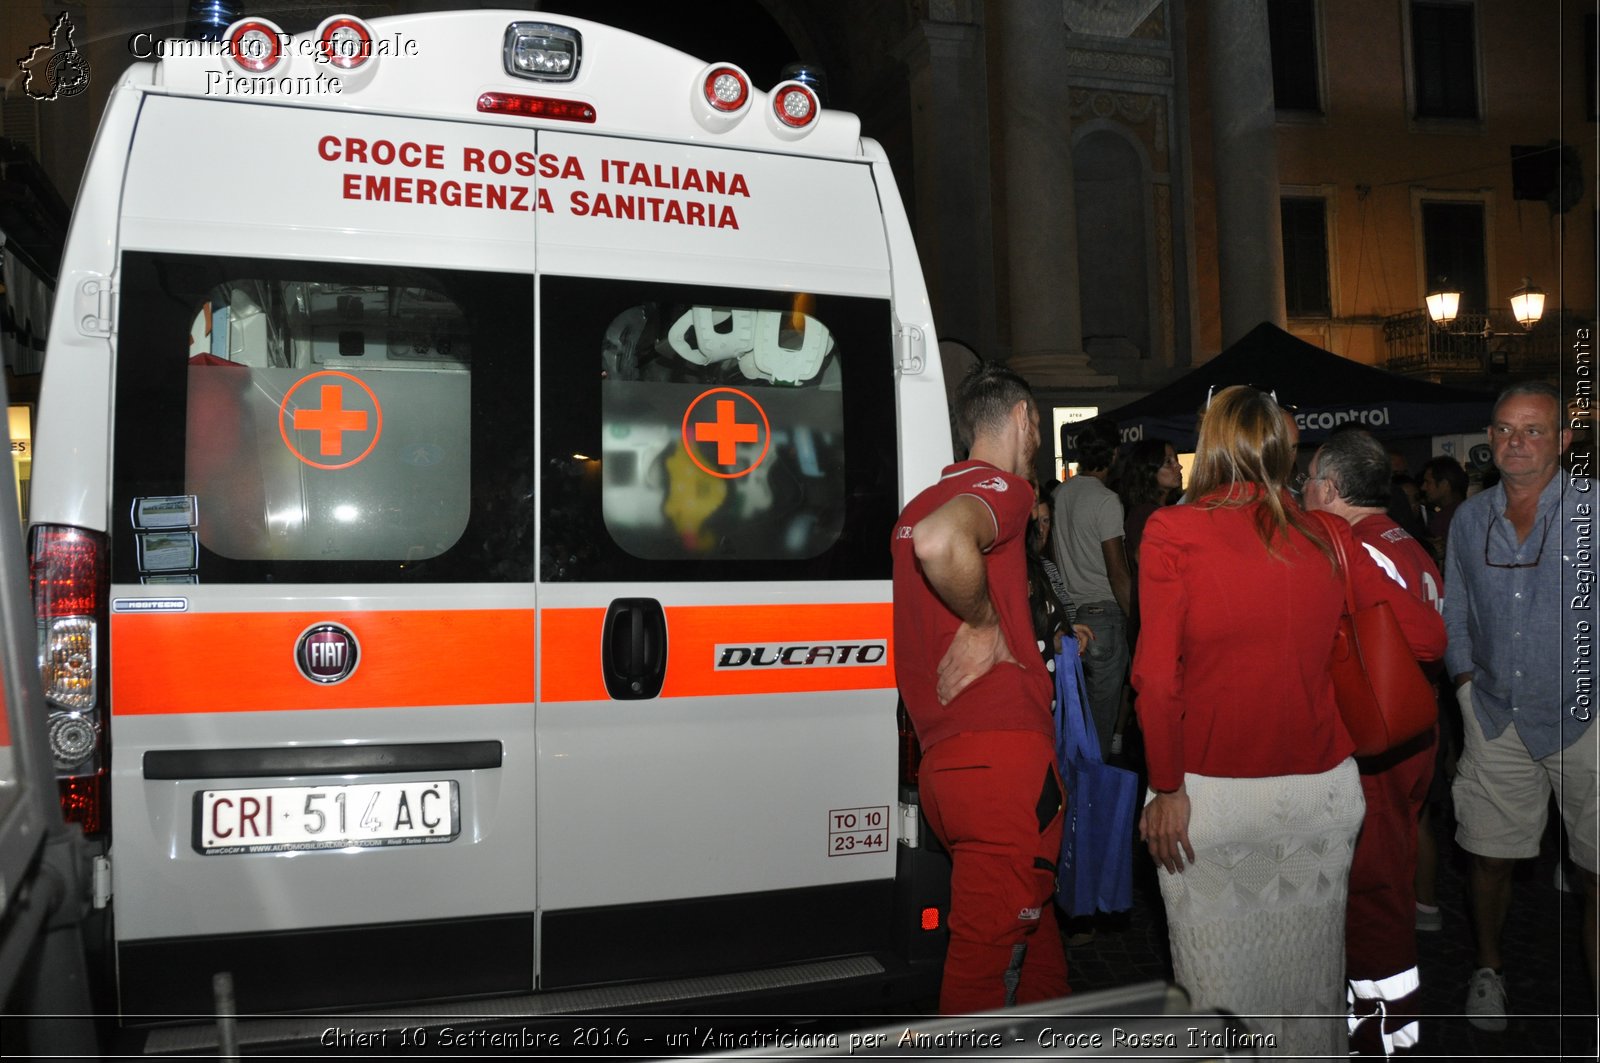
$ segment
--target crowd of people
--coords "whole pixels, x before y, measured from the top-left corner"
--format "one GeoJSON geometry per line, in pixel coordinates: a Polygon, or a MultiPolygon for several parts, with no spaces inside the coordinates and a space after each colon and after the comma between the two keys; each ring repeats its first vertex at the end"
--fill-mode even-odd
{"type": "Polygon", "coordinates": [[[894,536],[897,668],[904,700],[924,751],[921,786],[930,824],[953,858],[950,940],[940,1008],[949,1014],[1044,1000],[1067,992],[1066,960],[1052,906],[1064,797],[1048,738],[1053,731],[1048,659],[1075,636],[1103,756],[1140,768],[1149,785],[1136,833],[1157,867],[1175,979],[1196,1005],[1246,1015],[1275,1055],[1401,1055],[1419,1044],[1417,933],[1439,930],[1434,823],[1441,800],[1453,802],[1457,842],[1471,857],[1470,900],[1478,962],[1462,1010],[1480,1029],[1504,1029],[1509,1008],[1499,947],[1517,861],[1537,854],[1553,793],[1585,898],[1581,946],[1596,977],[1596,734],[1590,731],[1588,681],[1563,665],[1562,645],[1600,621],[1589,601],[1563,599],[1564,566],[1585,546],[1588,485],[1560,467],[1570,441],[1558,392],[1546,384],[1517,384],[1498,397],[1488,433],[1496,477],[1476,493],[1453,458],[1433,457],[1417,479],[1365,428],[1343,427],[1317,446],[1301,446],[1293,418],[1269,391],[1235,385],[1207,397],[1187,487],[1175,447],[1157,438],[1122,447],[1116,426],[1101,417],[1077,429],[1077,475],[1039,491],[1031,481],[1039,415],[1027,383],[1005,368],[981,363],[957,390],[956,421],[967,456],[904,510],[894,536]],[[1440,725],[1380,755],[1357,757],[1335,702],[1330,652],[1343,613],[1385,601],[1440,691],[1440,725]]]}

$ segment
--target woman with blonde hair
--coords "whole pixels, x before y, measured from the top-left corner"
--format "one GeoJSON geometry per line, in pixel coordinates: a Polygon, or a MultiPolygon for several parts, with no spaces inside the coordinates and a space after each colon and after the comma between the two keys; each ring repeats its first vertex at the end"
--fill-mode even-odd
{"type": "Polygon", "coordinates": [[[1444,629],[1438,613],[1391,582],[1354,541],[1346,521],[1326,521],[1301,509],[1287,488],[1296,457],[1291,423],[1270,393],[1237,385],[1218,392],[1202,419],[1187,505],[1162,508],[1147,521],[1141,553],[1139,596],[1144,620],[1132,671],[1151,787],[1139,830],[1158,866],[1176,976],[1198,1008],[1230,1009],[1273,1037],[1271,1051],[1283,1055],[1345,1056],[1343,938],[1348,871],[1364,807],[1352,746],[1334,701],[1329,659],[1345,596],[1332,542],[1337,536],[1350,562],[1359,607],[1388,600],[1414,653],[1428,659],[1444,652],[1444,629]]]}

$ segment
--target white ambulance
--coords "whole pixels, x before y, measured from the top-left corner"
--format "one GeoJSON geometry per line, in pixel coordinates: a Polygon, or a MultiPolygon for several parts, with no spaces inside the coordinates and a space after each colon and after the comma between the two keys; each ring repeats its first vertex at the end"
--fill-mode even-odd
{"type": "Polygon", "coordinates": [[[928,303],[906,217],[882,149],[797,80],[761,92],[746,74],[592,22],[540,13],[476,11],[376,19],[335,18],[292,38],[261,18],[236,22],[223,42],[163,41],[119,80],[96,138],[68,239],[40,399],[30,544],[50,730],[64,806],[104,846],[97,878],[121,1014],[129,1018],[212,1012],[212,974],[231,972],[240,1012],[363,1007],[511,994],[581,1010],[807,986],[929,983],[943,954],[937,854],[918,844],[916,801],[899,764],[888,539],[899,505],[950,460],[948,423],[928,303]]]}

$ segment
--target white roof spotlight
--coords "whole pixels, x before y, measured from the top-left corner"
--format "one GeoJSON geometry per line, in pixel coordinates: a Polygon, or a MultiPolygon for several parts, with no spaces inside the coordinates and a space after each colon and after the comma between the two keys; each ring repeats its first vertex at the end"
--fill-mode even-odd
{"type": "Polygon", "coordinates": [[[771,90],[766,114],[768,127],[780,138],[792,140],[805,136],[816,127],[822,109],[819,98],[811,87],[798,80],[790,80],[779,83],[771,90]]]}
{"type": "Polygon", "coordinates": [[[582,61],[582,36],[576,29],[551,23],[533,22],[514,22],[507,26],[503,49],[503,63],[505,71],[509,76],[536,81],[558,83],[573,82],[577,77],[582,61]]]}
{"type": "Polygon", "coordinates": [[[717,133],[725,132],[739,123],[749,111],[753,95],[749,77],[740,67],[729,63],[714,63],[705,67],[691,84],[690,101],[691,112],[698,123],[709,132],[717,133]]]}

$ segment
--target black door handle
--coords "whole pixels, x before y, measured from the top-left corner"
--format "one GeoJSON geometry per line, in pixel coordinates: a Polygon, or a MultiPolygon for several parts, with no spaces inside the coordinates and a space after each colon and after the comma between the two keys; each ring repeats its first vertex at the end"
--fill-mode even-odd
{"type": "Polygon", "coordinates": [[[639,700],[657,697],[664,681],[667,656],[666,627],[662,607],[657,600],[644,598],[627,598],[614,600],[608,609],[603,632],[602,667],[608,693],[614,700],[639,700]]]}

